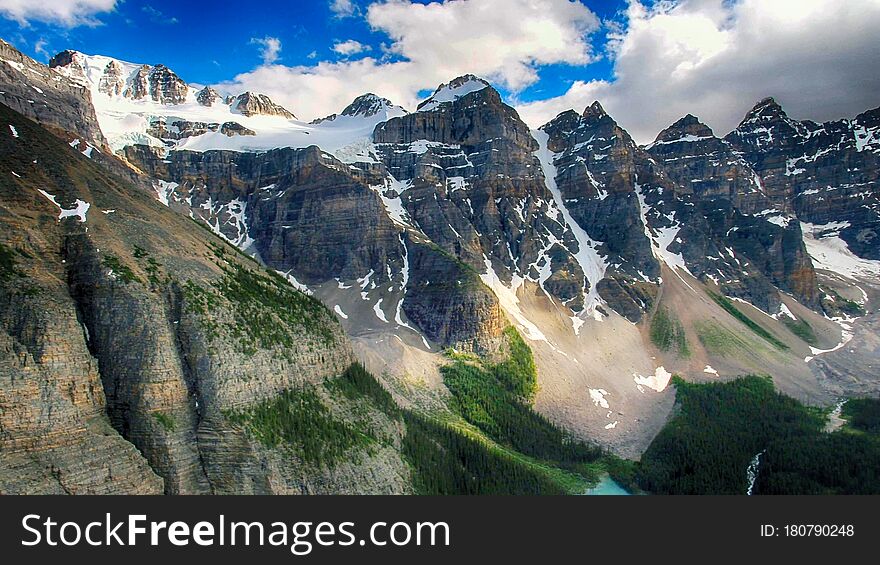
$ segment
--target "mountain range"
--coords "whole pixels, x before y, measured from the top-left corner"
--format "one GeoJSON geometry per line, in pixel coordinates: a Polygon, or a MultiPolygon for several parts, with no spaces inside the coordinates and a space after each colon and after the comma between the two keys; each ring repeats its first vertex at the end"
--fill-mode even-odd
{"type": "Polygon", "coordinates": [[[261,93],[229,93],[185,82],[171,69],[64,51],[43,66],[2,41],[0,48],[0,322],[3,357],[0,367],[0,492],[137,493],[418,492],[412,461],[412,421],[394,410],[453,421],[463,412],[446,368],[462,361],[498,367],[528,351],[537,385],[525,404],[570,437],[621,457],[638,458],[674,409],[673,373],[694,381],[718,381],[745,374],[771,374],[778,389],[809,404],[830,405],[844,397],[880,393],[880,239],[880,108],[825,124],[791,119],[772,97],[759,101],[734,131],[720,137],[694,115],[683,116],[646,145],[638,144],[599,104],[565,112],[532,131],[486,80],[468,74],[441,85],[411,113],[376,94],[363,94],[339,113],[306,123],[261,93]],[[294,451],[277,448],[277,406],[297,402],[309,428],[329,433],[294,451]],[[381,383],[371,402],[345,392],[362,365],[381,383]]]}

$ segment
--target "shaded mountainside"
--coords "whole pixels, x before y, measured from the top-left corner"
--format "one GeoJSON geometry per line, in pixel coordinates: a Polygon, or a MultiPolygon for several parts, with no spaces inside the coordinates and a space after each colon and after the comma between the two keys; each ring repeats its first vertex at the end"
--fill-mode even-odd
{"type": "Polygon", "coordinates": [[[880,108],[865,112],[853,119],[846,119],[819,124],[811,121],[798,121],[791,119],[774,99],[769,98],[762,101],[750,111],[739,126],[725,138],[760,175],[767,194],[776,207],[794,213],[803,222],[814,224],[846,223],[839,235],[855,254],[870,259],[880,259],[880,189],[880,108]]]}
{"type": "Polygon", "coordinates": [[[48,126],[80,135],[87,141],[97,146],[105,145],[106,141],[101,131],[88,90],[82,84],[59,75],[45,65],[41,64],[26,56],[0,38],[0,82],[3,86],[0,96],[0,102],[26,116],[48,126]]]}
{"type": "Polygon", "coordinates": [[[3,230],[2,333],[7,353],[2,359],[0,443],[4,492],[166,492],[170,493],[243,492],[407,492],[410,473],[396,448],[403,436],[400,426],[380,414],[363,410],[326,391],[323,382],[343,373],[353,361],[352,351],[334,316],[315,300],[299,292],[190,221],[159,204],[152,195],[107,172],[61,140],[2,105],[0,118],[7,133],[1,137],[3,230]],[[346,446],[345,457],[314,462],[304,459],[300,450],[270,450],[227,415],[273,399],[287,390],[314,391],[326,419],[356,425],[373,439],[346,446]]]}

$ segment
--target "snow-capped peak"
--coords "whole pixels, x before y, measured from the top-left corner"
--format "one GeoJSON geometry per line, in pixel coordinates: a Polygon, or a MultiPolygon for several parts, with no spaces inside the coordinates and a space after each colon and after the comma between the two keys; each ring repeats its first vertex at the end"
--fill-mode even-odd
{"type": "Polygon", "coordinates": [[[339,114],[332,114],[324,118],[314,120],[311,124],[318,124],[326,122],[332,122],[342,117],[353,118],[375,118],[375,122],[385,121],[394,117],[405,115],[407,111],[401,107],[393,104],[390,100],[381,97],[372,93],[366,93],[356,98],[339,114]]]}
{"type": "Polygon", "coordinates": [[[432,96],[421,103],[417,108],[418,111],[431,111],[436,109],[442,104],[452,102],[470,93],[482,90],[490,86],[488,82],[473,75],[469,74],[457,78],[445,84],[441,84],[435,91],[432,96]]]}

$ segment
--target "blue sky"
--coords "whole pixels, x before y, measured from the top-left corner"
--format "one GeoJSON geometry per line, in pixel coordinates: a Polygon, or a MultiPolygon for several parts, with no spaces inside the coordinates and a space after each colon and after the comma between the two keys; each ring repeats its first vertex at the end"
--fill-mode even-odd
{"type": "Polygon", "coordinates": [[[461,74],[474,73],[490,80],[529,125],[537,128],[563,110],[584,108],[596,100],[640,142],[650,142],[658,132],[688,112],[698,116],[721,136],[730,131],[759,99],[773,95],[794,118],[820,121],[848,117],[880,105],[880,40],[880,0],[433,0],[264,0],[257,2],[142,0],[0,0],[0,36],[40,61],[65,48],[139,63],[168,65],[189,83],[216,85],[233,94],[247,90],[265,93],[306,120],[337,112],[358,95],[373,91],[411,110],[432,88],[461,74]]]}
{"type": "MultiPolygon", "coordinates": [[[[82,25],[69,28],[56,23],[31,20],[25,25],[7,17],[0,20],[0,35],[27,54],[42,62],[48,62],[50,56],[65,49],[110,56],[132,62],[167,65],[189,82],[212,84],[226,81],[257,66],[262,62],[259,43],[252,40],[268,37],[278,38],[284,46],[277,63],[289,66],[311,66],[320,61],[336,61],[350,59],[332,50],[336,42],[354,40],[371,48],[362,54],[375,56],[389,40],[387,33],[372,30],[364,17],[339,17],[333,12],[329,1],[264,0],[250,5],[238,2],[225,9],[222,1],[124,0],[111,11],[95,15],[101,26],[82,25]]],[[[574,80],[587,80],[610,77],[611,65],[606,59],[586,65],[575,66],[563,64],[542,66],[539,82],[518,93],[518,99],[525,101],[562,94],[574,80]]],[[[599,18],[613,18],[627,3],[623,0],[584,1],[599,18]]],[[[353,4],[360,14],[369,2],[354,0],[353,4]]],[[[597,52],[602,50],[601,37],[594,37],[597,52]]],[[[429,4],[430,0],[413,3],[429,4]]]]}
{"type": "MultiPolygon", "coordinates": [[[[266,0],[250,5],[240,3],[225,10],[218,1],[126,0],[116,5],[114,10],[95,15],[101,25],[81,25],[72,27],[31,19],[24,24],[8,17],[0,19],[0,35],[27,54],[44,63],[59,50],[72,49],[86,53],[106,55],[137,63],[166,64],[190,83],[213,84],[229,80],[258,66],[262,61],[258,39],[272,37],[280,40],[284,48],[276,62],[288,66],[311,66],[320,61],[337,61],[351,59],[334,51],[333,46],[338,42],[354,40],[370,48],[361,54],[376,56],[390,40],[388,34],[372,28],[362,16],[364,7],[371,2],[354,0],[355,16],[339,17],[331,8],[332,1],[292,2],[288,0],[266,0]]],[[[527,101],[563,94],[573,81],[610,78],[612,67],[606,57],[586,65],[553,64],[540,66],[540,81],[516,93],[518,100],[527,101]]],[[[615,18],[626,6],[625,0],[583,1],[601,20],[615,18]]],[[[594,37],[594,50],[602,52],[601,32],[594,37]]],[[[430,4],[430,0],[420,0],[412,3],[430,4]]],[[[505,95],[511,94],[506,88],[500,87],[505,95]]]]}

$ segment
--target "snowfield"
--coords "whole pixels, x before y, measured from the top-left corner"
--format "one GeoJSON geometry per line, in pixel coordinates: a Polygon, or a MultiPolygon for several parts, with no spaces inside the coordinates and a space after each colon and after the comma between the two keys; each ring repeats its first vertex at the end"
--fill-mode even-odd
{"type": "MultiPolygon", "coordinates": [[[[246,116],[235,111],[220,99],[210,106],[203,106],[195,99],[199,89],[188,86],[185,103],[179,104],[163,104],[148,97],[136,100],[119,95],[111,96],[98,90],[106,66],[115,59],[103,56],[81,55],[76,59],[85,70],[85,86],[89,88],[100,126],[113,151],[119,151],[128,145],[143,144],[171,149],[196,151],[225,150],[248,152],[260,152],[282,147],[303,148],[316,145],[346,162],[369,159],[369,144],[373,130],[378,123],[407,113],[401,107],[385,105],[373,116],[340,116],[313,124],[277,116],[260,115],[246,116]],[[164,118],[167,127],[177,120],[210,124],[237,123],[253,131],[256,135],[239,135],[229,136],[217,131],[173,141],[170,147],[160,139],[147,133],[151,122],[164,118]]],[[[131,83],[131,77],[142,65],[116,60],[122,66],[127,86],[131,83]]],[[[80,78],[64,67],[57,67],[56,71],[75,79],[80,78]]]]}

